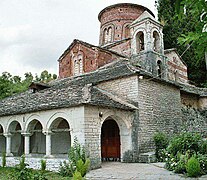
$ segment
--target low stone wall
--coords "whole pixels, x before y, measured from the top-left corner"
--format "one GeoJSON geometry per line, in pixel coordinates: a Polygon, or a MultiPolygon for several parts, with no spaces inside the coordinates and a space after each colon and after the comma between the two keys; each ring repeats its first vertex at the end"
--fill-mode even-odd
{"type": "MultiPolygon", "coordinates": [[[[29,164],[29,168],[38,169],[42,168],[41,167],[41,161],[42,159],[46,160],[46,170],[53,171],[58,171],[59,167],[61,162],[65,161],[68,162],[68,160],[63,158],[54,158],[48,159],[48,158],[46,159],[42,158],[26,157],[25,162],[25,163],[29,164]]],[[[6,166],[12,167],[20,163],[19,162],[20,157],[7,157],[6,160],[6,166]]],[[[2,163],[2,157],[0,157],[0,166],[2,163]]]]}
{"type": "Polygon", "coordinates": [[[207,109],[205,110],[200,110],[190,107],[182,107],[182,112],[183,118],[182,116],[183,124],[183,130],[190,132],[198,132],[202,133],[204,137],[207,137],[207,109]]]}

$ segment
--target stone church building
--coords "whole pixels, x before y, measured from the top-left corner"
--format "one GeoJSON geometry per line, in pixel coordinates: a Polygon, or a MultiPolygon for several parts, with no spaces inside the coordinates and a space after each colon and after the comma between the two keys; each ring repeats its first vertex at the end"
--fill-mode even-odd
{"type": "Polygon", "coordinates": [[[137,158],[143,153],[154,151],[153,136],[155,132],[162,131],[171,134],[180,132],[185,124],[190,130],[197,130],[207,134],[207,118],[200,114],[196,121],[190,122],[191,116],[190,111],[197,112],[205,111],[207,107],[207,89],[194,87],[188,83],[187,67],[175,49],[164,50],[162,26],[155,18],[154,14],[147,8],[136,4],[122,3],[107,7],[100,12],[98,16],[100,23],[100,34],[99,45],[97,46],[75,39],[59,58],[59,79],[47,84],[32,82],[28,91],[5,99],[0,101],[0,152],[6,152],[8,163],[14,162],[16,157],[25,154],[30,165],[35,167],[34,162],[45,157],[52,165],[59,159],[65,159],[75,137],[86,147],[92,163],[94,167],[100,166],[102,160],[123,160],[124,153],[130,149],[137,158]],[[198,123],[195,127],[193,123],[198,123]]]}

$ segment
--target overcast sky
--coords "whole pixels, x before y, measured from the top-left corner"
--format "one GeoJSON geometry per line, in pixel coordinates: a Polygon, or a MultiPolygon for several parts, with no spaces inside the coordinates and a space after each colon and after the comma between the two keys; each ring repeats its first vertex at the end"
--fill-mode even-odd
{"type": "Polygon", "coordinates": [[[126,1],[122,0],[0,0],[0,73],[5,71],[9,72],[13,75],[18,75],[22,76],[27,72],[37,73],[39,74],[45,69],[52,73],[58,74],[58,64],[57,60],[59,57],[74,39],[79,39],[95,45],[98,45],[100,23],[97,18],[99,12],[107,6],[117,3],[134,3],[142,5],[148,8],[155,13],[154,0],[130,0],[126,1]]]}

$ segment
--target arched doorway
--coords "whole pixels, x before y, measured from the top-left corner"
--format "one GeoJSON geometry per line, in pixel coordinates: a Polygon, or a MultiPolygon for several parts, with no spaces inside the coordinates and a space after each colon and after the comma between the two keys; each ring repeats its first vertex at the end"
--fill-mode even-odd
{"type": "Polygon", "coordinates": [[[120,131],[117,123],[113,119],[109,119],[104,122],[101,129],[101,156],[103,161],[119,161],[120,159],[120,131]]]}
{"type": "Polygon", "coordinates": [[[32,120],[29,124],[28,129],[29,133],[31,133],[30,141],[29,145],[30,143],[30,149],[29,154],[30,152],[33,156],[37,155],[37,156],[41,155],[45,155],[46,151],[46,150],[45,146],[46,147],[45,143],[46,145],[46,140],[45,136],[42,132],[42,130],[43,128],[41,123],[37,120],[32,120]]]}
{"type": "Polygon", "coordinates": [[[24,138],[21,133],[22,131],[20,123],[16,121],[13,121],[9,126],[9,133],[12,134],[11,141],[11,153],[15,156],[21,156],[24,152],[24,138]]]}
{"type": "Polygon", "coordinates": [[[51,141],[51,154],[54,155],[68,155],[68,152],[71,146],[71,142],[70,127],[68,123],[65,119],[61,118],[56,118],[51,125],[50,130],[52,132],[51,141]]]}
{"type": "Polygon", "coordinates": [[[1,124],[0,127],[0,153],[3,154],[1,153],[6,152],[6,139],[3,134],[3,128],[1,124]]]}

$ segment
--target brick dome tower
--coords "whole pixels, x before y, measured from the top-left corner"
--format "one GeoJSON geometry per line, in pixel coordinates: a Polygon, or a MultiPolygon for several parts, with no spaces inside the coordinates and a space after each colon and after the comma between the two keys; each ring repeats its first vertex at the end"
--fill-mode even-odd
{"type": "Polygon", "coordinates": [[[147,8],[143,6],[135,4],[127,3],[119,3],[121,4],[117,4],[109,6],[105,8],[99,13],[98,18],[101,24],[100,31],[100,35],[99,44],[100,46],[104,46],[108,44],[122,40],[123,40],[130,37],[130,30],[128,26],[141,15],[144,11],[148,11],[153,17],[155,15],[147,8]]]}

